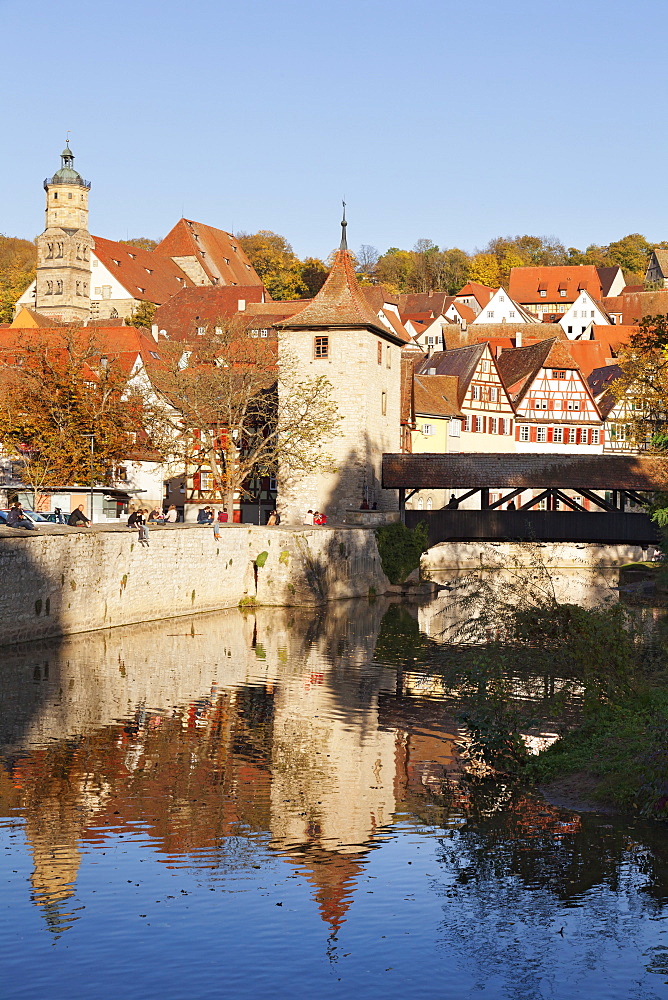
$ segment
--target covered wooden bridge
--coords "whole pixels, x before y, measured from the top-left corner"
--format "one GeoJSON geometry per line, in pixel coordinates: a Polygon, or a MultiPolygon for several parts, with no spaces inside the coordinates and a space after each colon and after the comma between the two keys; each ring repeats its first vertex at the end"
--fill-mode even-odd
{"type": "Polygon", "coordinates": [[[658,541],[660,531],[645,512],[628,512],[628,503],[644,506],[653,491],[668,491],[668,459],[643,456],[461,453],[457,454],[384,454],[383,459],[383,488],[399,490],[401,517],[410,528],[422,521],[428,524],[430,545],[445,541],[494,541],[530,539],[552,542],[562,541],[635,544],[645,547],[658,541]],[[458,505],[430,511],[407,510],[404,503],[418,491],[429,489],[456,491],[458,505]],[[480,510],[462,509],[460,504],[478,495],[480,510]],[[533,495],[523,503],[519,499],[529,489],[533,495]],[[491,490],[500,495],[490,502],[491,490]],[[546,509],[536,510],[543,500],[546,509]]]}

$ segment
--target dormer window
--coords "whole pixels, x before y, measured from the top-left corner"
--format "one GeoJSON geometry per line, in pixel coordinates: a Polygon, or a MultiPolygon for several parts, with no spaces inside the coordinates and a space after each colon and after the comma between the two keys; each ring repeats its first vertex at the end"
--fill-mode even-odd
{"type": "Polygon", "coordinates": [[[120,260],[113,259],[113,263],[120,267],[121,264],[120,260]]]}
{"type": "Polygon", "coordinates": [[[546,290],[542,289],[539,292],[539,294],[541,298],[545,298],[546,296],[546,290]]]}
{"type": "Polygon", "coordinates": [[[133,252],[128,252],[128,256],[133,259],[136,259],[136,254],[132,253],[133,252]]]}
{"type": "Polygon", "coordinates": [[[565,297],[566,295],[566,289],[561,289],[560,288],[559,293],[561,297],[565,297]]]}
{"type": "Polygon", "coordinates": [[[147,274],[151,274],[153,273],[153,269],[145,268],[147,274]]]}
{"type": "Polygon", "coordinates": [[[144,288],[137,286],[139,292],[143,294],[145,293],[145,288],[144,288]]]}

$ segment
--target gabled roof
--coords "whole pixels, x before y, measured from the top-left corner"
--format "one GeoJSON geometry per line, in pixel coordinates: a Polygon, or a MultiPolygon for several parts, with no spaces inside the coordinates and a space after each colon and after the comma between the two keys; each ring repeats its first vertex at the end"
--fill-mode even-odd
{"type": "Polygon", "coordinates": [[[602,295],[601,282],[597,269],[592,265],[572,265],[568,266],[516,267],[511,269],[509,283],[509,294],[512,299],[524,305],[536,305],[543,302],[552,303],[563,301],[573,303],[581,290],[586,290],[595,298],[600,300],[602,295]],[[567,294],[561,295],[560,290],[564,290],[567,294]],[[540,295],[542,289],[546,294],[540,295]]]}
{"type": "Polygon", "coordinates": [[[240,286],[207,285],[184,288],[156,310],[154,322],[159,328],[165,330],[170,339],[185,339],[196,334],[198,327],[215,326],[219,320],[228,320],[238,312],[240,299],[246,304],[246,308],[255,303],[262,303],[264,296],[264,290],[262,285],[240,286]]]}
{"type": "Polygon", "coordinates": [[[482,309],[490,300],[497,289],[475,282],[467,282],[460,290],[455,297],[458,298],[466,296],[473,296],[476,300],[482,309]]]}
{"type": "Polygon", "coordinates": [[[604,345],[607,351],[616,354],[624,346],[629,344],[631,336],[638,331],[638,326],[630,324],[625,325],[619,324],[613,324],[609,325],[592,325],[592,336],[593,340],[604,345]]]}
{"type": "Polygon", "coordinates": [[[653,252],[660,269],[664,277],[668,277],[668,250],[662,249],[655,249],[653,252]]]}
{"type": "Polygon", "coordinates": [[[458,380],[458,397],[457,402],[460,406],[480,360],[485,352],[487,347],[486,343],[480,343],[445,352],[435,352],[416,366],[416,374],[432,374],[431,370],[435,368],[434,375],[443,375],[456,376],[458,380]]]}
{"type": "Polygon", "coordinates": [[[622,369],[617,365],[609,365],[594,370],[587,380],[590,391],[594,397],[602,418],[606,419],[619,401],[618,397],[611,389],[613,383],[623,375],[622,369]]]}
{"type": "Polygon", "coordinates": [[[430,292],[428,293],[401,293],[398,297],[399,308],[401,313],[421,313],[428,312],[435,316],[444,313],[452,297],[445,292],[430,292]]]}
{"type": "Polygon", "coordinates": [[[606,267],[597,267],[597,271],[599,276],[601,287],[601,294],[603,297],[607,296],[615,280],[621,269],[617,264],[616,266],[606,267]]]}
{"type": "Polygon", "coordinates": [[[393,331],[384,326],[373,307],[369,305],[359,285],[350,253],[346,248],[340,248],[336,253],[332,268],[323,286],[314,298],[300,311],[279,325],[285,329],[365,328],[399,343],[406,342],[393,331]]]}
{"type": "Polygon", "coordinates": [[[49,328],[55,325],[53,318],[45,316],[22,305],[12,323],[8,325],[14,328],[49,328]]]}
{"type": "Polygon", "coordinates": [[[459,389],[459,380],[457,376],[449,375],[436,375],[416,374],[414,380],[414,413],[427,416],[444,417],[461,416],[458,399],[459,389]]]}
{"type": "Polygon", "coordinates": [[[535,343],[528,346],[505,350],[496,358],[497,369],[507,391],[514,403],[520,402],[539,371],[545,364],[557,340],[553,339],[535,343]]]}
{"type": "MultiPolygon", "coordinates": [[[[192,285],[191,280],[170,258],[130,245],[108,240],[100,237],[94,237],[93,253],[127,291],[130,298],[147,301],[160,305],[183,288],[192,285]]],[[[95,270],[92,271],[91,284],[96,285],[95,270]]]]}
{"type": "Polygon", "coordinates": [[[212,284],[235,285],[261,285],[262,282],[236,238],[230,233],[190,220],[182,218],[155,248],[154,254],[170,257],[194,257],[199,263],[212,284]]]}

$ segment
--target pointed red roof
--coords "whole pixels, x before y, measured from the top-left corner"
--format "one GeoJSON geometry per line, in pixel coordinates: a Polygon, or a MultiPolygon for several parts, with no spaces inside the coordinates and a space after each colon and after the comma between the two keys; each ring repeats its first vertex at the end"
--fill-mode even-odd
{"type": "Polygon", "coordinates": [[[291,318],[280,324],[283,329],[350,328],[366,328],[400,344],[404,342],[398,335],[383,325],[375,311],[368,303],[358,283],[350,253],[347,249],[342,248],[337,251],[332,268],[324,284],[313,300],[291,318]]]}

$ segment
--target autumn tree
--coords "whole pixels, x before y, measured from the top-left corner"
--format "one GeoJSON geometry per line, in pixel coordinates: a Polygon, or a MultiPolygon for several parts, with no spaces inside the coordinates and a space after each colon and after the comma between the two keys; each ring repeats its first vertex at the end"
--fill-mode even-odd
{"type": "Polygon", "coordinates": [[[37,258],[37,251],[34,242],[22,239],[0,235],[0,322],[11,323],[13,316],[14,306],[19,297],[25,292],[35,278],[37,258]]]}
{"type": "Polygon", "coordinates": [[[301,264],[299,270],[301,282],[305,290],[304,294],[308,297],[314,297],[322,287],[328,275],[329,270],[322,260],[310,257],[304,260],[301,264]]]}
{"type": "Polygon", "coordinates": [[[371,284],[375,283],[377,278],[376,271],[380,255],[378,250],[374,247],[370,245],[362,244],[359,249],[356,256],[357,260],[357,264],[356,271],[362,282],[366,284],[371,284]]]}
{"type": "Polygon", "coordinates": [[[136,247],[143,250],[152,251],[158,246],[159,241],[151,238],[143,237],[137,237],[119,241],[122,244],[136,247]]]}
{"type": "Polygon", "coordinates": [[[303,297],[307,292],[301,273],[301,264],[288,241],[282,236],[271,231],[262,230],[254,234],[238,233],[236,238],[273,299],[285,300],[303,297]]]}
{"type": "Polygon", "coordinates": [[[335,433],[339,418],[330,383],[322,376],[312,379],[296,377],[297,365],[277,363],[276,340],[253,337],[242,326],[220,320],[213,330],[209,330],[183,352],[183,345],[161,344],[161,354],[166,366],[153,374],[165,405],[154,407],[152,439],[175,463],[186,454],[189,473],[197,478],[210,472],[214,484],[208,499],[223,501],[231,512],[235,497],[245,494],[244,485],[251,476],[275,473],[279,462],[294,475],[330,467],[331,461],[326,451],[327,440],[335,433]],[[279,388],[286,405],[278,406],[279,388]],[[162,435],[155,430],[162,419],[162,435]]]}
{"type": "Polygon", "coordinates": [[[116,466],[135,446],[137,436],[142,434],[142,399],[128,387],[127,376],[109,354],[104,354],[93,331],[71,327],[56,331],[23,331],[14,343],[0,353],[0,439],[5,453],[15,459],[25,484],[30,487],[35,498],[38,492],[91,481],[90,433],[94,435],[93,477],[95,482],[106,484],[113,481],[116,466]]]}

